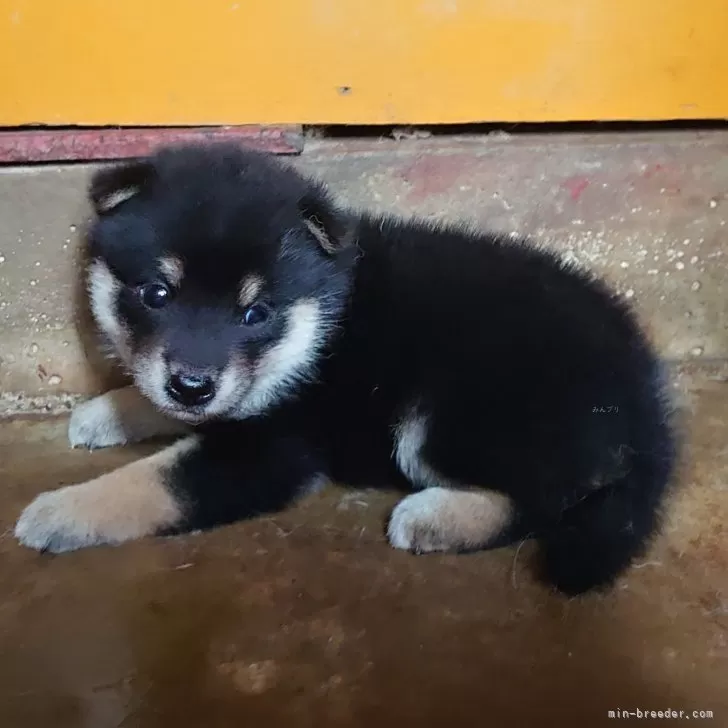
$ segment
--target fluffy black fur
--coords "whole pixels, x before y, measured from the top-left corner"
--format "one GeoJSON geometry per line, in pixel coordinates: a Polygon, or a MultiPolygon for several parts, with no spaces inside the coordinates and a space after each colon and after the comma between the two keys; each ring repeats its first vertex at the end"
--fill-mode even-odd
{"type": "Polygon", "coordinates": [[[573,594],[610,584],[645,547],[657,527],[660,506],[673,469],[675,448],[658,360],[627,307],[600,282],[527,243],[460,228],[338,211],[322,188],[268,157],[226,146],[166,150],[150,160],[97,175],[91,193],[100,215],[91,235],[91,256],[104,260],[123,285],[116,312],[136,343],[164,328],[174,349],[191,364],[222,366],[236,350],[254,358],[284,337],[280,317],[250,333],[234,318],[237,285],[248,272],[260,273],[268,282],[266,303],[274,312],[311,296],[321,304],[321,348],[312,367],[298,373],[266,410],[235,422],[226,417],[198,424],[202,447],[182,458],[169,475],[169,486],[186,506],[186,520],[178,530],[205,528],[285,507],[319,474],[348,484],[422,486],[405,480],[393,457],[397,424],[413,407],[429,419],[422,454],[428,465],[451,482],[508,494],[517,509],[510,527],[491,546],[531,534],[540,540],[544,578],[566,593],[573,594]],[[156,260],[169,252],[185,260],[185,276],[178,300],[161,312],[143,310],[134,288],[158,277],[156,260]],[[123,186],[139,187],[134,196],[108,210],[102,202],[123,186]]]}

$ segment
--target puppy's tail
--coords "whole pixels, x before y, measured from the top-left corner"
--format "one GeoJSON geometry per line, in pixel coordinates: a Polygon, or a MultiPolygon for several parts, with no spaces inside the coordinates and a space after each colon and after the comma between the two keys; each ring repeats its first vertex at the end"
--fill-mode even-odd
{"type": "Polygon", "coordinates": [[[675,448],[670,432],[666,429],[658,441],[660,445],[657,451],[635,453],[628,473],[608,485],[604,486],[564,512],[558,523],[540,538],[543,577],[565,594],[576,595],[592,589],[609,586],[627,568],[634,558],[644,552],[659,525],[661,504],[674,468],[675,448]]]}

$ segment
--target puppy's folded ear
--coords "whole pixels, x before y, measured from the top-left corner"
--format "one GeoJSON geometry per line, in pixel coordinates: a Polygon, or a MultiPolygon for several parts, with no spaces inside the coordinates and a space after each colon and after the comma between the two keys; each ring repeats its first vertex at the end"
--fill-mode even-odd
{"type": "Polygon", "coordinates": [[[136,196],[149,182],[154,174],[154,168],[151,162],[145,160],[141,160],[99,170],[92,178],[89,190],[89,197],[98,216],[102,216],[110,214],[126,201],[136,196]]]}
{"type": "Polygon", "coordinates": [[[315,182],[311,182],[306,193],[299,202],[299,209],[304,223],[314,239],[326,253],[332,255],[338,252],[348,244],[348,228],[345,217],[336,208],[332,202],[324,186],[315,182]]]}

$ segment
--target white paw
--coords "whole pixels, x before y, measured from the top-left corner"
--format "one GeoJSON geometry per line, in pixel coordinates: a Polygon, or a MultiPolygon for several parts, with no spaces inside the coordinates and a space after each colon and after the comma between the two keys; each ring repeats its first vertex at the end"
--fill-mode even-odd
{"type": "Polygon", "coordinates": [[[36,550],[57,553],[74,550],[103,542],[94,531],[93,526],[84,515],[84,510],[78,496],[80,486],[68,486],[55,491],[41,493],[22,513],[15,527],[15,536],[23,545],[36,550]]]}
{"type": "Polygon", "coordinates": [[[154,437],[177,435],[187,433],[187,428],[183,423],[165,416],[161,413],[132,386],[110,391],[110,392],[82,403],[73,410],[70,420],[68,434],[70,444],[74,447],[100,448],[138,442],[154,437]]]}
{"type": "Polygon", "coordinates": [[[126,444],[130,439],[122,423],[119,410],[113,398],[114,392],[106,394],[78,404],[72,412],[69,424],[68,437],[72,447],[85,447],[92,449],[126,444]]]}
{"type": "Polygon", "coordinates": [[[512,502],[507,496],[491,490],[460,490],[432,487],[404,498],[393,510],[388,527],[388,536],[393,547],[418,553],[473,550],[494,543],[512,521],[514,511],[512,502]]]}
{"type": "Polygon", "coordinates": [[[428,488],[405,498],[396,505],[391,515],[387,530],[390,543],[393,547],[418,553],[450,550],[454,545],[443,540],[442,526],[439,522],[443,509],[447,508],[450,491],[440,488],[428,488]]]}

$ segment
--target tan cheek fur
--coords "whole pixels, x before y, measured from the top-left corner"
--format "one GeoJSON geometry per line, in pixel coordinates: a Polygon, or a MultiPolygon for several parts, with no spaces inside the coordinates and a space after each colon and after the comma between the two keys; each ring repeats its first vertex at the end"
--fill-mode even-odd
{"type": "Polygon", "coordinates": [[[129,334],[120,320],[117,313],[117,297],[122,284],[113,274],[107,265],[100,260],[94,260],[88,268],[88,286],[92,312],[96,323],[114,347],[114,353],[123,361],[128,364],[131,360],[131,351],[129,343],[129,334]]]}
{"type": "Polygon", "coordinates": [[[41,494],[26,508],[17,523],[14,535],[25,545],[31,548],[61,552],[104,543],[115,544],[153,534],[164,528],[173,526],[181,521],[183,514],[181,505],[168,490],[164,482],[165,472],[184,454],[197,447],[197,437],[189,437],[151,456],[88,482],[41,494]]]}

